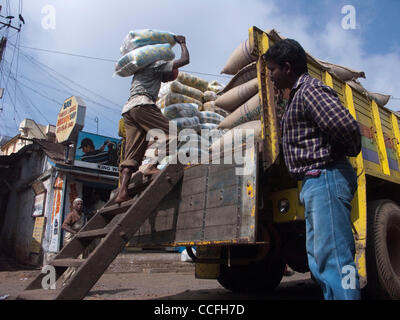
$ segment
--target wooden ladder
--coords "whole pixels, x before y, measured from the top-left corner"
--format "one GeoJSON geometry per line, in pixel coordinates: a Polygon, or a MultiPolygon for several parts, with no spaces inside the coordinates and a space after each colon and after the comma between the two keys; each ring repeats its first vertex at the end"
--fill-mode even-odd
{"type": "Polygon", "coordinates": [[[43,289],[42,282],[47,273],[40,273],[17,298],[27,300],[74,300],[83,299],[116,257],[124,248],[126,244],[138,230],[162,200],[183,177],[183,166],[179,164],[169,164],[153,180],[144,178],[141,172],[137,172],[132,176],[129,187],[129,193],[133,196],[132,200],[117,204],[113,203],[116,194],[106,203],[56,256],[49,264],[54,267],[56,275],[56,289],[43,289]],[[96,237],[102,239],[86,259],[78,258],[96,237]],[[63,287],[61,277],[68,267],[76,267],[75,272],[63,287]]]}

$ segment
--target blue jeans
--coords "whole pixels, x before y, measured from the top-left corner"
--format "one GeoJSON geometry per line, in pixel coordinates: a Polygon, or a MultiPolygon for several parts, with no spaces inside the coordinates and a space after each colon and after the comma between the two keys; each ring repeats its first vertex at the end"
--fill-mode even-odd
{"type": "Polygon", "coordinates": [[[304,204],[305,210],[306,234],[306,246],[310,270],[320,285],[326,300],[360,300],[360,289],[358,272],[354,261],[355,247],[350,216],[352,199],[357,188],[357,174],[345,157],[327,168],[322,170],[319,176],[305,176],[299,200],[304,204]]]}

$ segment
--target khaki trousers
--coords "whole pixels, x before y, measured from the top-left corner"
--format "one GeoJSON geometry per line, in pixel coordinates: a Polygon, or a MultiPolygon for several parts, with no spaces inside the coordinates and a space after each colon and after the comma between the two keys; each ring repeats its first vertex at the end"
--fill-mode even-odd
{"type": "MultiPolygon", "coordinates": [[[[130,167],[134,170],[137,170],[141,164],[148,146],[149,142],[146,138],[148,132],[153,129],[158,129],[164,132],[166,139],[164,142],[166,146],[166,153],[168,153],[169,145],[169,120],[163,115],[158,107],[154,104],[150,104],[148,105],[141,105],[133,107],[131,110],[123,114],[125,130],[126,132],[126,140],[124,161],[120,165],[120,170],[124,167],[130,167]]],[[[167,154],[159,154],[157,160],[161,160],[167,154]]]]}

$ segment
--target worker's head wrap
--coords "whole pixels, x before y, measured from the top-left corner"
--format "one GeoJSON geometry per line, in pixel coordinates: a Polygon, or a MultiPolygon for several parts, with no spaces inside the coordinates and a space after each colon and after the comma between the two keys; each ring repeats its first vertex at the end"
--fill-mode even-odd
{"type": "Polygon", "coordinates": [[[75,198],[73,202],[73,204],[74,204],[80,201],[81,202],[82,202],[84,201],[80,198],[75,198]]]}

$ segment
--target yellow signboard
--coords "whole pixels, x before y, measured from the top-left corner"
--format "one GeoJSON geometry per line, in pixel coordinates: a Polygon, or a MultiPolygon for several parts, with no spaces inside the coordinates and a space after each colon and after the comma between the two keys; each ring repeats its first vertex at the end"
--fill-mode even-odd
{"type": "Polygon", "coordinates": [[[31,250],[29,250],[33,253],[40,253],[43,235],[45,223],[45,217],[36,217],[33,232],[31,246],[31,250]]]}
{"type": "Polygon", "coordinates": [[[58,115],[56,127],[56,135],[58,143],[73,141],[76,137],[78,131],[82,129],[84,125],[84,120],[86,111],[86,107],[82,99],[76,96],[72,96],[65,101],[58,115]]]}

